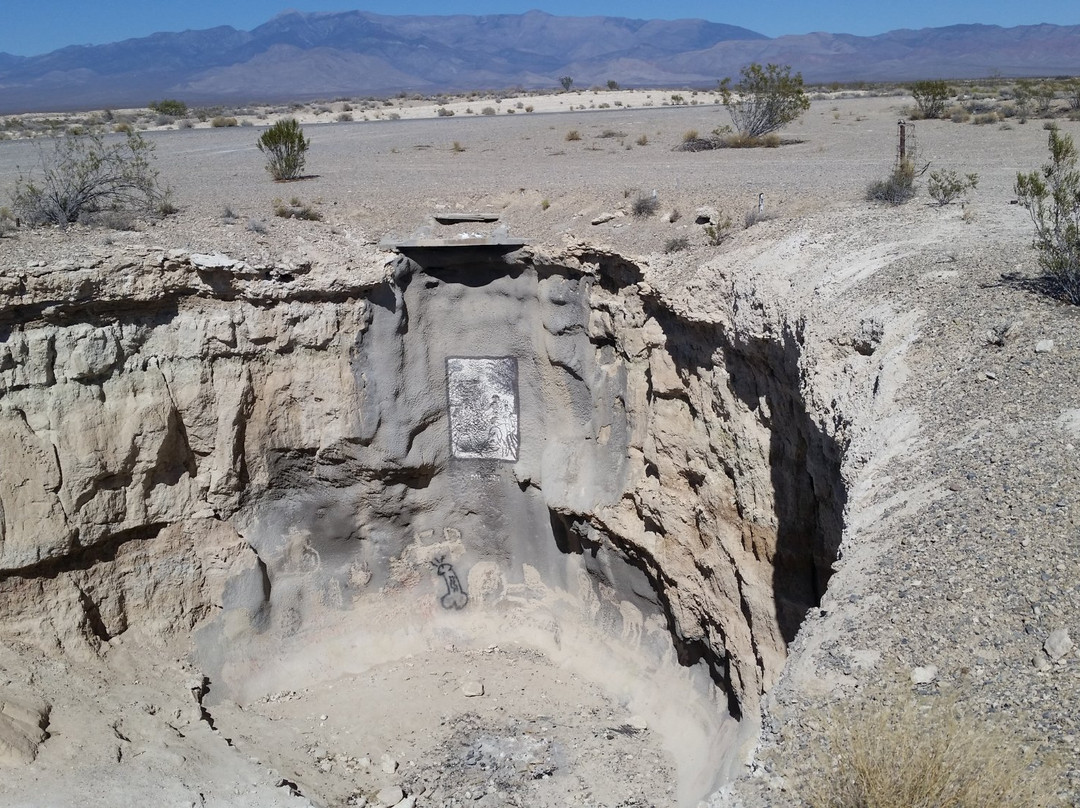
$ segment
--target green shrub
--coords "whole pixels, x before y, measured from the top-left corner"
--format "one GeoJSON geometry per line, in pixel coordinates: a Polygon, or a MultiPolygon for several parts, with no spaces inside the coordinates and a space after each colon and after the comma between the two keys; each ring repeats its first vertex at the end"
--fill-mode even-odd
{"type": "Polygon", "coordinates": [[[560,84],[565,92],[569,92],[574,83],[574,79],[570,76],[563,76],[559,78],[560,84]]]}
{"type": "Polygon", "coordinates": [[[1055,128],[1050,130],[1049,139],[1050,161],[1039,170],[1028,173],[1018,173],[1015,188],[1019,200],[1028,210],[1035,228],[1035,245],[1040,254],[1039,261],[1051,293],[1071,303],[1080,305],[1080,174],[1077,151],[1071,138],[1055,128]]]}
{"type": "Polygon", "coordinates": [[[712,246],[719,246],[730,237],[733,227],[733,222],[729,216],[725,216],[722,220],[718,220],[715,224],[711,223],[704,226],[703,228],[708,244],[712,246]]]}
{"type": "Polygon", "coordinates": [[[293,118],[284,118],[268,128],[260,137],[256,144],[260,151],[267,155],[267,170],[275,181],[295,180],[301,178],[307,151],[310,145],[310,140],[305,138],[300,124],[293,118]]]}
{"type": "Polygon", "coordinates": [[[160,114],[175,117],[184,117],[188,111],[188,107],[186,103],[182,101],[174,99],[164,99],[161,101],[153,101],[148,104],[148,108],[160,114]]]}
{"type": "Polygon", "coordinates": [[[970,173],[963,179],[954,171],[947,169],[930,172],[927,189],[931,197],[937,201],[939,206],[943,206],[962,197],[966,197],[967,193],[974,190],[977,186],[978,180],[978,174],[970,173]]]}
{"type": "Polygon", "coordinates": [[[745,137],[756,138],[776,131],[795,120],[810,107],[810,102],[804,91],[801,73],[790,76],[791,67],[768,64],[764,68],[756,62],[742,68],[740,82],[732,88],[729,78],[725,78],[719,85],[723,100],[739,133],[745,137]]]}
{"type": "Polygon", "coordinates": [[[914,182],[916,174],[914,164],[908,159],[897,164],[889,176],[885,179],[872,183],[867,191],[867,200],[872,201],[877,201],[895,205],[903,204],[915,196],[914,182]]]}
{"type": "Polygon", "coordinates": [[[12,206],[20,217],[30,225],[53,224],[63,226],[78,221],[82,216],[105,210],[138,214],[156,213],[169,197],[169,190],[161,185],[152,162],[153,145],[134,132],[129,131],[124,141],[106,144],[102,136],[95,134],[65,136],[56,140],[52,155],[41,154],[42,178],[36,179],[24,174],[17,177],[12,206]]]}
{"type": "Polygon", "coordinates": [[[925,118],[940,118],[945,110],[945,102],[950,96],[949,88],[945,81],[939,80],[924,80],[915,82],[910,89],[920,115],[925,118]]]}

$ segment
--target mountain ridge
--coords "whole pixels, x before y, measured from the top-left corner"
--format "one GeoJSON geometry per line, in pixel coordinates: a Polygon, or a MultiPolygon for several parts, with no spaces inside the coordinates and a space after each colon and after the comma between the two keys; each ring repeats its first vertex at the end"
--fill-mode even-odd
{"type": "Polygon", "coordinates": [[[247,32],[227,26],[156,34],[102,45],[73,45],[33,57],[0,53],[0,113],[146,104],[151,98],[182,97],[190,103],[236,103],[410,91],[461,90],[520,86],[525,89],[558,86],[560,76],[572,75],[579,87],[613,80],[637,86],[707,85],[753,61],[788,64],[808,81],[899,81],[930,77],[971,78],[994,75],[1031,76],[1080,73],[1080,26],[1036,25],[1010,28],[972,23],[939,28],[899,29],[870,37],[822,32],[771,38],[745,28],[697,19],[647,20],[618,17],[562,17],[535,10],[520,14],[468,15],[381,15],[368,12],[283,12],[247,32]]]}

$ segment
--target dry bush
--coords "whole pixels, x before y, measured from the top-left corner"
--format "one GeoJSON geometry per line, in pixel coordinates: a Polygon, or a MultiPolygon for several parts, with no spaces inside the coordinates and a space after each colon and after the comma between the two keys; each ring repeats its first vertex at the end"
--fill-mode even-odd
{"type": "Polygon", "coordinates": [[[283,203],[280,199],[274,199],[274,215],[281,218],[299,219],[309,221],[321,221],[323,218],[322,214],[311,206],[302,202],[299,198],[293,197],[288,204],[283,203]]]}
{"type": "Polygon", "coordinates": [[[234,127],[238,125],[238,121],[235,117],[227,116],[216,116],[211,121],[211,127],[216,128],[234,127]]]}
{"type": "Polygon", "coordinates": [[[634,216],[641,217],[648,217],[654,215],[659,207],[659,201],[655,191],[647,195],[639,195],[634,201],[631,206],[631,210],[634,216]]]}
{"type": "Polygon", "coordinates": [[[866,197],[868,201],[877,201],[895,205],[903,204],[915,196],[915,189],[914,182],[916,175],[914,164],[908,159],[897,164],[889,176],[885,179],[872,183],[867,190],[866,197]]]}
{"type": "Polygon", "coordinates": [[[688,250],[690,246],[689,238],[685,236],[676,236],[667,240],[664,247],[664,252],[667,254],[688,250]]]}
{"type": "Polygon", "coordinates": [[[577,141],[581,140],[581,135],[579,131],[575,129],[568,131],[565,136],[565,141],[577,141]]]}
{"type": "Polygon", "coordinates": [[[1015,737],[988,723],[965,714],[955,698],[940,696],[918,702],[913,696],[901,696],[884,705],[865,704],[834,711],[825,722],[824,743],[801,776],[803,797],[812,808],[1036,808],[1058,804],[1054,795],[1054,774],[1050,766],[1036,766],[1032,756],[1021,751],[1015,737]]]}
{"type": "Polygon", "coordinates": [[[107,141],[100,135],[67,135],[55,140],[52,154],[40,152],[41,176],[22,174],[18,177],[12,199],[14,209],[18,216],[31,225],[55,224],[64,227],[89,215],[105,212],[145,215],[158,214],[169,197],[169,189],[160,182],[153,161],[154,144],[146,141],[137,133],[129,132],[123,142],[107,141]]]}

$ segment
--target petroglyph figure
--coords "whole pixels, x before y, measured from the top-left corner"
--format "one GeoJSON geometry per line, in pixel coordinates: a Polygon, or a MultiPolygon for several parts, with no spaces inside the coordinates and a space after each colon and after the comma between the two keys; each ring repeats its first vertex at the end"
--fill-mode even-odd
{"type": "Polygon", "coordinates": [[[445,556],[439,556],[432,563],[436,568],[437,574],[442,577],[447,587],[447,591],[439,600],[444,609],[462,610],[468,603],[468,595],[465,591],[452,565],[445,561],[445,556]]]}
{"type": "Polygon", "coordinates": [[[461,459],[482,459],[516,461],[518,453],[517,362],[513,357],[477,358],[452,357],[447,359],[448,404],[449,409],[451,446],[453,457],[461,459]]]}

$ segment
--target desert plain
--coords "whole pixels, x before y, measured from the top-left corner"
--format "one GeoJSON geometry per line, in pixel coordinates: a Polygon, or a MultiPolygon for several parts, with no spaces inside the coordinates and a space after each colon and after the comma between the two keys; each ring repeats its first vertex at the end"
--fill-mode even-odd
{"type": "MultiPolygon", "coordinates": [[[[1015,176],[1047,162],[1047,130],[1039,117],[984,125],[920,119],[907,128],[917,165],[979,175],[968,197],[940,207],[927,195],[925,174],[912,201],[894,207],[866,200],[866,187],[891,171],[909,95],[821,94],[776,148],[676,151],[690,130],[705,133],[729,122],[722,104],[659,105],[670,93],[637,91],[610,108],[503,112],[304,124],[311,143],[304,180],[273,183],[254,144],[262,125],[146,131],[178,212],[121,228],[7,228],[0,242],[4,465],[0,579],[0,703],[3,805],[404,805],[761,806],[806,804],[806,764],[826,748],[829,722],[899,698],[954,706],[1004,735],[1045,771],[1046,788],[1061,805],[1080,801],[1080,590],[1079,309],[1041,293],[1029,211],[1016,203],[1015,176]],[[416,449],[434,420],[413,431],[400,459],[369,461],[346,422],[388,388],[356,386],[343,368],[384,361],[371,346],[386,310],[418,305],[391,242],[493,236],[525,240],[516,260],[540,277],[559,266],[591,290],[592,310],[579,325],[543,326],[553,339],[591,340],[598,358],[554,359],[598,398],[606,348],[649,393],[628,394],[627,468],[589,467],[573,452],[530,465],[523,389],[521,452],[512,483],[530,493],[561,482],[548,507],[571,521],[594,558],[620,552],[665,593],[619,608],[620,574],[588,568],[601,594],[596,602],[563,581],[595,623],[562,609],[556,573],[531,580],[529,553],[496,557],[518,570],[487,586],[466,533],[430,523],[415,501],[454,461],[416,449]],[[387,502],[343,517],[306,488],[308,476],[337,491],[354,484],[285,459],[343,452],[352,445],[363,488],[356,501],[375,502],[388,489],[417,514],[403,530],[418,540],[396,548],[384,581],[319,544],[318,530],[371,542],[366,524],[398,524],[387,502]],[[260,563],[272,584],[302,587],[339,562],[350,593],[301,610],[299,628],[272,616],[238,626],[237,588],[260,563]],[[444,593],[446,553],[471,561],[467,619],[434,607],[401,620],[401,604],[444,593]],[[787,555],[813,567],[817,584],[782,597],[787,555]],[[434,215],[497,215],[497,223],[437,224],[434,215]],[[163,409],[141,376],[155,371],[174,402],[163,409]],[[317,222],[274,215],[292,201],[322,214],[317,222]],[[730,465],[694,452],[703,443],[732,449],[730,465]],[[549,611],[534,621],[509,608],[534,599],[549,611]],[[814,551],[801,551],[803,517],[814,523],[814,551]],[[139,423],[158,419],[163,437],[152,445],[139,423]],[[182,436],[191,458],[166,464],[182,436]],[[701,524],[726,519],[751,526],[730,531],[701,524]],[[716,579],[744,588],[729,603],[716,579]],[[257,459],[262,447],[281,445],[280,459],[257,459]],[[809,466],[804,485],[781,478],[809,466]],[[741,410],[720,404],[726,384],[741,410]],[[656,650],[673,635],[685,648],[656,650]],[[392,303],[372,290],[399,288],[392,303]],[[722,369],[717,344],[735,359],[722,369]]],[[[46,140],[0,140],[0,202],[49,149],[46,140]]],[[[415,315],[405,324],[402,376],[418,339],[468,353],[469,331],[427,331],[415,315]]],[[[431,291],[467,281],[421,261],[431,291]]],[[[373,433],[413,404],[398,390],[373,433]]],[[[468,525],[482,522],[483,508],[452,504],[468,525]]],[[[1078,141],[1080,123],[1058,118],[1054,124],[1078,141]]],[[[575,441],[549,421],[549,443],[575,441]]],[[[543,305],[574,308],[552,291],[543,305]]],[[[565,410],[588,422],[588,405],[565,410]]]]}

